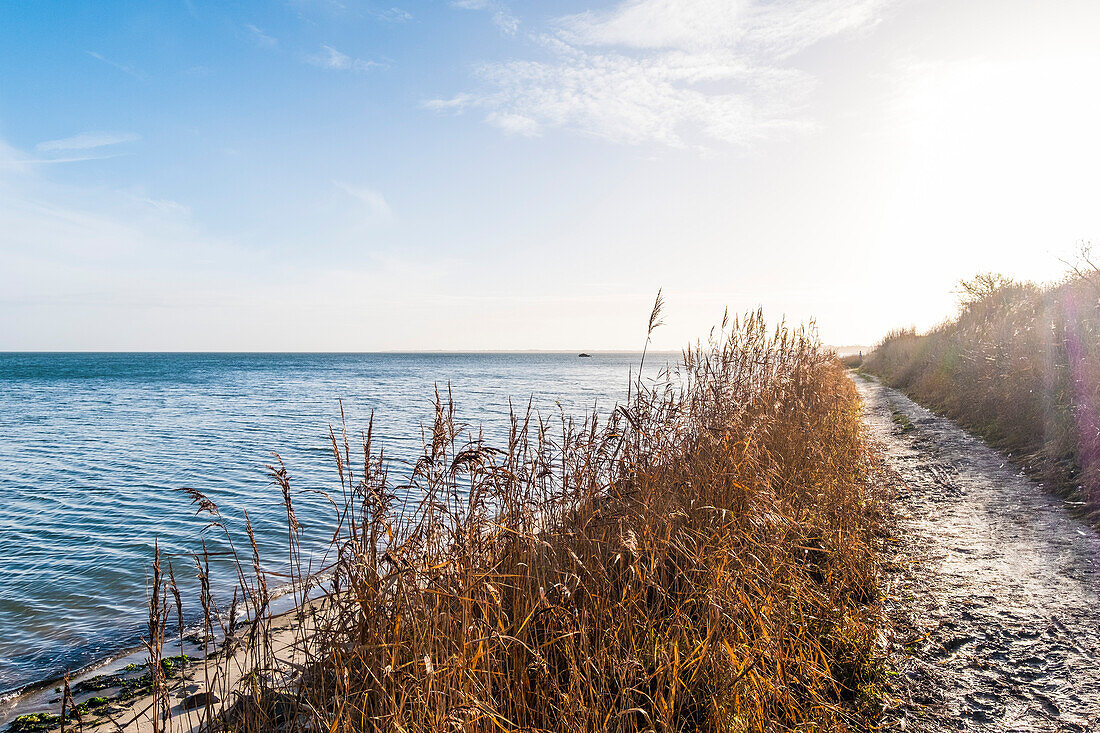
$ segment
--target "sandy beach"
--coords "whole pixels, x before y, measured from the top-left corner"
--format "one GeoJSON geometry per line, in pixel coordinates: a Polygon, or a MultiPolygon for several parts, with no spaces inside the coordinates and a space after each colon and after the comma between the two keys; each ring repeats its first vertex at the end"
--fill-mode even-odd
{"type": "MultiPolygon", "coordinates": [[[[147,651],[142,647],[87,668],[69,678],[71,698],[65,710],[75,707],[79,715],[67,714],[66,727],[79,720],[80,725],[132,733],[167,731],[181,733],[200,730],[213,709],[220,712],[224,701],[232,702],[245,677],[253,672],[264,675],[271,681],[281,677],[284,683],[300,670],[318,614],[324,612],[326,598],[322,596],[297,607],[272,614],[255,623],[246,623],[233,635],[231,643],[211,644],[212,652],[204,657],[200,639],[185,639],[180,653],[180,641],[165,645],[161,665],[163,681],[160,691],[149,692],[151,677],[147,651]],[[256,660],[255,651],[263,646],[264,660],[256,660]],[[265,639],[261,646],[253,642],[258,636],[265,639]]],[[[56,679],[35,684],[0,704],[0,726],[9,731],[43,731],[60,729],[64,679],[56,679]]]]}

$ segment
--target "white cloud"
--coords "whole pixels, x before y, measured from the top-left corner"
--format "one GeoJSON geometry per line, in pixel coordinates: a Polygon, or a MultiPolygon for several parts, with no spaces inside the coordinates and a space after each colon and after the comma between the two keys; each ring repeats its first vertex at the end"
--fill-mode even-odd
{"type": "Polygon", "coordinates": [[[36,146],[37,151],[50,152],[68,150],[85,150],[92,149],[140,140],[140,136],[132,133],[85,132],[70,137],[40,142],[36,146]]]}
{"type": "Polygon", "coordinates": [[[320,68],[331,70],[348,70],[358,72],[364,72],[384,65],[378,62],[354,58],[343,53],[328,45],[323,45],[318,53],[307,56],[305,61],[320,68]]]}
{"type": "Polygon", "coordinates": [[[510,35],[515,34],[519,27],[520,22],[518,18],[506,11],[502,10],[497,10],[493,15],[493,23],[503,32],[510,35]]]}
{"type": "Polygon", "coordinates": [[[257,46],[265,48],[275,48],[278,44],[277,39],[269,35],[253,24],[246,24],[245,27],[248,33],[249,40],[257,46]]]}
{"type": "Polygon", "coordinates": [[[518,30],[520,23],[519,19],[509,10],[506,4],[497,0],[452,0],[451,7],[468,10],[485,10],[492,11],[492,22],[504,33],[508,35],[514,35],[518,30]]]}
{"type": "Polygon", "coordinates": [[[154,211],[164,214],[172,214],[187,217],[191,217],[191,208],[174,200],[164,199],[159,199],[143,196],[136,199],[154,211]]]}
{"type": "Polygon", "coordinates": [[[36,168],[42,165],[68,163],[103,159],[113,157],[113,155],[87,154],[81,155],[70,155],[63,157],[35,158],[17,150],[0,139],[0,186],[5,183],[4,173],[25,174],[30,173],[36,168]]]}
{"type": "Polygon", "coordinates": [[[874,22],[883,3],[879,0],[800,0],[782,3],[766,3],[754,0],[628,0],[609,13],[584,13],[558,19],[563,37],[581,46],[622,46],[635,49],[678,50],[689,52],[712,50],[746,53],[772,58],[785,58],[821,40],[874,22]]]}
{"type": "MultiPolygon", "coordinates": [[[[527,134],[544,127],[557,127],[620,143],[655,142],[675,147],[715,143],[746,145],[784,131],[808,129],[803,107],[815,79],[789,61],[793,55],[824,40],[873,25],[886,0],[805,0],[776,4],[759,0],[625,0],[609,11],[559,17],[550,33],[534,39],[548,61],[519,59],[481,65],[476,72],[483,84],[481,91],[427,102],[425,106],[438,109],[483,109],[488,122],[505,130],[527,134]]],[[[492,0],[459,0],[457,7],[488,9],[492,0]]]]}
{"type": "Polygon", "coordinates": [[[367,218],[375,220],[387,220],[392,219],[393,215],[392,209],[382,194],[376,190],[364,187],[354,186],[338,181],[334,184],[358,203],[367,214],[367,218]]]}
{"type": "Polygon", "coordinates": [[[91,57],[139,80],[143,80],[147,77],[143,72],[129,65],[117,62],[107,58],[97,52],[91,51],[85,52],[91,57]]]}
{"type": "Polygon", "coordinates": [[[486,120],[508,133],[529,137],[534,137],[539,135],[539,124],[533,119],[518,114],[491,112],[486,120]]]}
{"type": "Polygon", "coordinates": [[[468,93],[463,93],[449,99],[438,99],[426,100],[420,104],[421,106],[428,109],[441,110],[455,110],[460,112],[465,108],[477,104],[478,100],[478,96],[468,93]]]}
{"type": "Polygon", "coordinates": [[[374,10],[370,11],[373,16],[379,20],[386,22],[397,23],[407,22],[413,17],[410,13],[401,8],[395,6],[390,8],[382,10],[374,10]]]}

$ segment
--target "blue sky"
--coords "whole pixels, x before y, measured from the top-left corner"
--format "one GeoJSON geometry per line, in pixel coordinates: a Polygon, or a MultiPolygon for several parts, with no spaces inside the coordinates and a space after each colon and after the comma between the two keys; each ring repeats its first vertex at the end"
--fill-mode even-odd
{"type": "Polygon", "coordinates": [[[1079,242],[1099,237],[1096,133],[1099,10],[1089,2],[878,0],[622,0],[605,3],[489,1],[208,3],[4,3],[0,17],[0,349],[183,349],[188,350],[584,349],[637,348],[656,288],[665,287],[669,315],[657,345],[674,348],[704,333],[723,313],[763,305],[774,318],[814,319],[831,343],[870,343],[895,325],[928,326],[952,312],[952,283],[981,269],[1040,279],[1057,276],[1079,242]]]}

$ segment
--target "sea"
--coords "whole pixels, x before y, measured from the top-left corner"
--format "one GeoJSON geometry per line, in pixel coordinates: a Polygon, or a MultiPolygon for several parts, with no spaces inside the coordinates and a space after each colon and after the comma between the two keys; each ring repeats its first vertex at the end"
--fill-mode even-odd
{"type": "MultiPolygon", "coordinates": [[[[453,396],[459,421],[482,431],[490,444],[506,439],[510,412],[531,406],[545,416],[607,414],[626,394],[639,354],[483,353],[261,354],[195,353],[0,353],[0,695],[79,668],[139,644],[147,619],[147,599],[155,545],[184,589],[185,616],[198,616],[194,555],[202,550],[224,551],[224,536],[180,489],[193,487],[214,501],[239,541],[245,511],[254,526],[262,555],[275,568],[286,554],[286,517],[282,496],[267,470],[278,454],[289,473],[306,563],[320,566],[335,518],[324,492],[339,494],[339,480],[331,452],[329,428],[341,429],[341,409],[353,442],[374,418],[374,444],[383,446],[395,472],[420,453],[425,430],[430,434],[436,389],[453,396]]],[[[213,562],[214,594],[227,606],[234,582],[227,562],[213,562]]],[[[664,365],[672,355],[648,359],[646,372],[664,365]]]]}

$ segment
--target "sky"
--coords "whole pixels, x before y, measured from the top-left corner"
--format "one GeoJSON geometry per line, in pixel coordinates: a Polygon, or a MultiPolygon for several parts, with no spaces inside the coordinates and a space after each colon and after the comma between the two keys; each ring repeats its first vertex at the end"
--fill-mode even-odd
{"type": "Polygon", "coordinates": [[[675,349],[704,336],[722,316],[762,306],[770,319],[815,323],[826,344],[873,344],[894,326],[931,327],[955,312],[957,281],[986,270],[1041,282],[1059,277],[1081,243],[1100,240],[1100,94],[1100,2],[997,0],[620,0],[598,3],[569,0],[282,0],[275,2],[65,2],[0,3],[0,350],[312,351],[559,349],[640,349],[655,292],[662,287],[667,309],[653,347],[675,349]]]}

